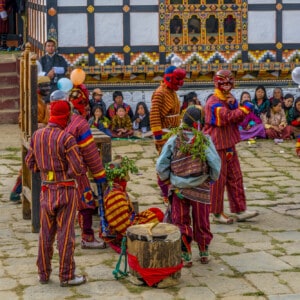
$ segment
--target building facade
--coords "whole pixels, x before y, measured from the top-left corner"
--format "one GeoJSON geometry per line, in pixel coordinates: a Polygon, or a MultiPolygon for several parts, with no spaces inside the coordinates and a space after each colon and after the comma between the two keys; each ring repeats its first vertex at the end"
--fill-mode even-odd
{"type": "Polygon", "coordinates": [[[259,83],[270,87],[277,85],[289,88],[295,86],[291,80],[291,70],[300,65],[299,58],[300,41],[297,32],[297,22],[300,16],[300,0],[130,0],[27,0],[27,39],[38,54],[42,56],[44,43],[48,37],[57,41],[59,53],[65,57],[71,69],[77,67],[83,68],[87,75],[86,82],[90,88],[98,86],[104,89],[151,89],[158,84],[166,67],[177,59],[187,71],[185,89],[206,89],[211,87],[214,72],[221,68],[233,70],[239,87],[255,86],[259,83]]]}

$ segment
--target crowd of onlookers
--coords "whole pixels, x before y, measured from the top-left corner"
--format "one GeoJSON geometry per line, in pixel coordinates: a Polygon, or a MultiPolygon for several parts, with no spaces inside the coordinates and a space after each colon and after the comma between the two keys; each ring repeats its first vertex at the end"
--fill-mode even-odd
{"type": "MultiPolygon", "coordinates": [[[[242,107],[247,102],[253,102],[254,108],[239,126],[241,140],[250,140],[260,138],[274,139],[277,144],[285,140],[296,138],[300,133],[300,97],[294,99],[293,95],[289,93],[284,95],[282,90],[279,86],[274,88],[272,97],[268,98],[264,85],[259,85],[255,90],[253,99],[248,91],[242,91],[239,102],[242,107]]],[[[146,103],[142,101],[138,103],[134,114],[130,105],[123,101],[124,97],[121,91],[115,91],[113,94],[113,103],[106,108],[106,105],[102,98],[103,94],[100,88],[95,88],[91,94],[90,105],[89,123],[91,127],[97,128],[113,138],[144,137],[151,137],[152,134],[150,128],[149,109],[146,103]]],[[[187,107],[191,105],[202,105],[196,92],[190,92],[184,96],[181,106],[181,114],[183,115],[187,107]]],[[[202,122],[204,125],[204,118],[202,122]]]]}

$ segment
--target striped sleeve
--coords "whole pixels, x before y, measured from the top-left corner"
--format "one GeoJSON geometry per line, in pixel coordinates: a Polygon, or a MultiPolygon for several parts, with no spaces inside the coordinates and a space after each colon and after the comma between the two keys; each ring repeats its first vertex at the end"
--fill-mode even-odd
{"type": "Polygon", "coordinates": [[[96,183],[100,183],[106,181],[105,169],[104,168],[95,142],[89,126],[87,121],[82,117],[77,115],[72,117],[71,122],[68,126],[68,131],[75,136],[78,145],[84,162],[91,172],[94,179],[96,183]]]}

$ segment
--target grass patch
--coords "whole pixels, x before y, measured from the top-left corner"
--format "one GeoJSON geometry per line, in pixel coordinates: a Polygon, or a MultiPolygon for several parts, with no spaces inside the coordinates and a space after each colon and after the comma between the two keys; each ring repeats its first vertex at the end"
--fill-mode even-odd
{"type": "Polygon", "coordinates": [[[245,245],[243,243],[236,241],[235,240],[231,238],[227,238],[227,240],[228,244],[239,247],[243,247],[245,245]]]}
{"type": "Polygon", "coordinates": [[[5,148],[5,151],[13,152],[17,152],[21,151],[21,148],[13,147],[9,147],[5,148]]]}
{"type": "Polygon", "coordinates": [[[114,268],[116,263],[116,260],[112,258],[111,259],[107,259],[102,262],[102,264],[103,264],[111,268],[114,268]]]}
{"type": "Polygon", "coordinates": [[[259,292],[249,293],[244,293],[243,296],[252,296],[256,297],[261,296],[266,296],[264,292],[262,291],[257,291],[259,292]]]}

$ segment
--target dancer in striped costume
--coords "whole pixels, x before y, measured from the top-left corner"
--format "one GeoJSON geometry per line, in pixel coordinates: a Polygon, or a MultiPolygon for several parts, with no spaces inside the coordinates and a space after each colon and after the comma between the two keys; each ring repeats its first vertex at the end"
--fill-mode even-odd
{"type": "MultiPolygon", "coordinates": [[[[152,100],[150,114],[150,127],[153,134],[154,139],[156,148],[159,154],[167,140],[162,138],[165,132],[170,128],[178,127],[180,124],[180,102],[177,95],[176,91],[183,85],[186,74],[185,70],[178,68],[174,66],[170,66],[165,70],[164,79],[159,86],[152,96],[152,100]]],[[[161,181],[159,177],[157,178],[165,203],[168,203],[168,193],[169,181],[161,181]]]]}
{"type": "Polygon", "coordinates": [[[180,103],[176,91],[183,85],[186,74],[185,70],[177,68],[175,66],[171,66],[166,69],[164,76],[164,79],[159,86],[152,96],[152,100],[150,114],[150,125],[155,141],[155,145],[158,152],[160,153],[162,148],[166,141],[163,137],[164,131],[170,128],[178,127],[180,124],[180,103]]]}
{"type": "Polygon", "coordinates": [[[42,182],[40,198],[40,221],[41,225],[39,237],[39,246],[37,263],[40,281],[43,284],[48,283],[52,269],[51,264],[51,260],[54,252],[53,245],[57,233],[57,243],[60,260],[59,275],[61,286],[78,285],[84,283],[86,280],[84,276],[75,276],[74,250],[75,246],[75,234],[74,223],[76,212],[76,207],[79,196],[75,178],[81,175],[84,170],[83,160],[80,154],[79,148],[74,137],[63,130],[66,127],[70,117],[70,104],[66,101],[56,101],[51,103],[51,112],[49,122],[46,128],[38,129],[33,135],[31,141],[29,150],[25,159],[26,164],[32,171],[36,172],[40,171],[41,180],[42,182]]]}
{"type": "Polygon", "coordinates": [[[232,224],[234,220],[224,214],[224,195],[225,187],[227,188],[229,204],[231,212],[236,214],[237,221],[243,221],[254,217],[258,215],[258,211],[251,211],[246,209],[246,199],[243,184],[243,178],[235,145],[240,141],[240,137],[238,125],[252,109],[253,103],[247,102],[242,106],[238,107],[238,102],[230,92],[234,85],[234,78],[231,72],[227,70],[219,70],[214,77],[215,90],[213,95],[207,101],[205,107],[205,125],[204,132],[210,135],[213,141],[221,159],[221,171],[219,179],[212,184],[210,197],[211,205],[211,211],[214,215],[214,221],[223,224],[232,224]]]}
{"type": "MultiPolygon", "coordinates": [[[[67,132],[72,134],[75,137],[81,153],[83,157],[85,166],[85,171],[89,169],[95,182],[100,184],[106,181],[105,171],[95,142],[88,123],[85,117],[87,113],[86,109],[89,105],[88,91],[83,84],[72,89],[70,93],[69,99],[74,107],[74,113],[71,117],[71,120],[66,129],[67,132]]],[[[96,206],[89,180],[85,172],[78,178],[79,188],[81,197],[81,201],[78,201],[78,218],[82,233],[81,247],[89,249],[101,249],[105,248],[105,242],[96,240],[92,226],[92,216],[96,206]]]]}

